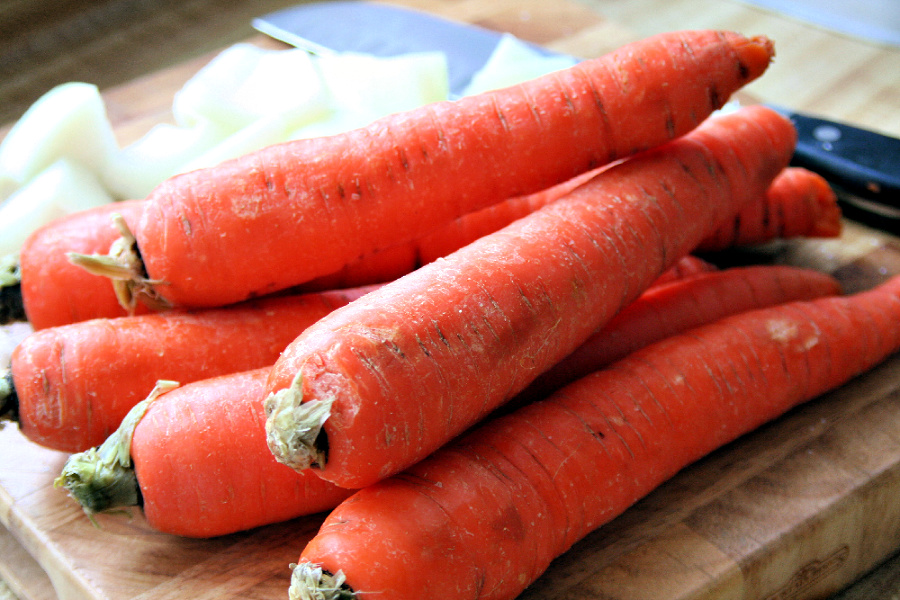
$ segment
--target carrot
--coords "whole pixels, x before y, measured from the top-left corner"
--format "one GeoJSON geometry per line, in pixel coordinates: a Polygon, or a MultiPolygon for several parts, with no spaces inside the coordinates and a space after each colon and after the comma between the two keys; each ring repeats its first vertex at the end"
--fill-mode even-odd
{"type": "Polygon", "coordinates": [[[315,320],[370,291],[372,286],[354,289],[261,299],[218,309],[190,311],[179,310],[111,319],[96,319],[40,330],[28,336],[14,350],[6,376],[8,390],[0,395],[0,414],[10,414],[26,437],[43,446],[70,452],[81,451],[99,444],[117,428],[128,410],[141,400],[157,379],[172,379],[185,383],[218,375],[272,365],[286,345],[315,320]]]}
{"type": "Polygon", "coordinates": [[[621,311],[602,329],[593,335],[575,351],[539,377],[519,395],[514,404],[541,399],[553,391],[660,339],[732,314],[791,301],[840,294],[840,284],[831,276],[811,269],[773,265],[756,265],[703,273],[677,281],[652,286],[636,300],[621,311]]]}
{"type": "MultiPolygon", "coordinates": [[[[463,216],[412,242],[368,253],[332,275],[320,277],[299,287],[304,290],[331,289],[393,280],[423,265],[433,261],[556,200],[592,178],[608,166],[604,166],[537,193],[513,198],[463,216]]],[[[835,195],[824,178],[817,174],[798,167],[789,167],[780,174],[759,201],[750,203],[730,222],[721,226],[698,246],[697,250],[706,252],[724,249],[739,245],[758,244],[775,240],[799,237],[836,237],[841,232],[841,212],[835,195]]]]}
{"type": "Polygon", "coordinates": [[[900,350],[900,276],[872,290],[855,295],[793,303],[741,313],[653,344],[608,367],[570,385],[548,398],[488,423],[401,474],[357,492],[331,512],[316,535],[303,550],[292,578],[290,598],[508,600],[518,595],[574,543],[618,515],[685,466],[797,406],[843,384],[900,350]],[[342,595],[325,591],[330,585],[341,589],[342,595]]]}
{"type": "Polygon", "coordinates": [[[196,306],[222,305],[287,288],[336,271],[362,254],[414,239],[457,217],[514,196],[532,193],[614,160],[657,145],[688,132],[726,101],[729,95],[764,72],[774,53],[769,39],[719,31],[692,31],[661,34],[623,47],[607,55],[511,88],[427,106],[386,117],[366,127],[340,135],[278,144],[214,167],[172,177],[153,190],[133,234],[140,259],[122,268],[147,274],[130,282],[134,290],[146,288],[171,305],[196,306]]]}
{"type": "Polygon", "coordinates": [[[842,230],[841,211],[836,195],[826,180],[820,175],[799,167],[790,167],[776,179],[763,202],[750,204],[741,211],[735,221],[722,227],[698,246],[697,251],[714,251],[744,245],[759,244],[779,239],[789,239],[797,237],[831,238],[839,236],[842,230]]]}
{"type": "Polygon", "coordinates": [[[55,485],[66,488],[89,514],[140,505],[149,525],[160,532],[195,538],[220,536],[331,509],[352,492],[327,483],[309,472],[299,473],[276,462],[266,446],[263,424],[265,418],[258,398],[264,388],[268,367],[204,380],[173,388],[174,382],[160,381],[148,397],[131,410],[120,426],[101,446],[69,457],[55,485]]]}
{"type": "MultiPolygon", "coordinates": [[[[296,290],[309,292],[388,282],[403,276],[468,244],[511,223],[515,218],[505,219],[501,222],[491,220],[491,224],[496,226],[484,231],[477,227],[461,224],[460,220],[472,224],[478,217],[487,216],[484,210],[464,216],[452,224],[464,228],[466,232],[441,229],[433,236],[428,236],[409,244],[400,245],[368,254],[339,272],[318,278],[296,287],[296,290]],[[433,253],[429,255],[424,252],[429,241],[438,239],[446,254],[433,253]]],[[[659,278],[659,282],[677,280],[699,273],[718,269],[714,264],[700,257],[689,255],[684,257],[659,278]]],[[[505,202],[488,208],[506,208],[510,205],[505,202]]],[[[523,216],[541,207],[537,207],[517,217],[523,216]]],[[[492,217],[496,217],[499,211],[492,211],[492,217]]],[[[481,224],[488,225],[487,218],[481,224]]]]}
{"type": "MultiPolygon", "coordinates": [[[[119,303],[117,296],[107,282],[70,263],[66,255],[69,251],[87,254],[106,253],[119,234],[112,221],[112,215],[118,212],[131,227],[136,224],[142,211],[143,201],[133,200],[101,206],[72,214],[52,222],[33,233],[25,242],[19,253],[20,286],[19,299],[24,308],[24,316],[35,330],[94,318],[123,316],[128,313],[119,303]]],[[[139,314],[149,311],[142,305],[135,310],[139,314]]]]}
{"type": "Polygon", "coordinates": [[[477,211],[463,215],[421,237],[408,242],[366,253],[334,273],[316,278],[297,287],[302,290],[312,291],[326,289],[335,289],[375,283],[384,283],[400,277],[423,265],[438,259],[487,234],[491,233],[565,195],[591,179],[609,165],[604,165],[537,192],[507,199],[477,211]]]}
{"type": "Polygon", "coordinates": [[[573,351],[718,225],[730,219],[744,203],[760,196],[789,160],[797,137],[791,123],[766,107],[747,107],[738,112],[708,122],[690,134],[609,169],[565,197],[512,224],[375,291],[318,321],[287,347],[273,368],[267,390],[269,444],[279,460],[299,469],[316,467],[322,477],[345,487],[364,487],[419,460],[508,400],[541,373],[573,351]]]}
{"type": "Polygon", "coordinates": [[[718,271],[718,267],[705,259],[689,254],[681,258],[652,283],[650,287],[666,284],[682,280],[698,275],[718,271]]]}

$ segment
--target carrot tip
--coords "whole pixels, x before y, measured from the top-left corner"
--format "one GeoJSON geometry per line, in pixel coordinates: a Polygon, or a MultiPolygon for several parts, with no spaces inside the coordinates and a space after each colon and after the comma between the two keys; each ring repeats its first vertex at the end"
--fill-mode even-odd
{"type": "Polygon", "coordinates": [[[333,575],[326,572],[320,567],[308,562],[290,565],[292,570],[291,584],[289,588],[289,600],[353,600],[357,598],[356,594],[346,586],[344,574],[340,570],[333,575]]]}
{"type": "Polygon", "coordinates": [[[321,468],[325,466],[326,454],[324,448],[322,427],[330,415],[333,399],[314,400],[302,403],[302,379],[299,370],[290,387],[272,393],[265,399],[265,409],[267,416],[265,428],[268,445],[276,460],[298,471],[310,468],[321,468]]]}
{"type": "Polygon", "coordinates": [[[119,507],[136,506],[141,502],[139,485],[131,463],[130,448],[134,430],[152,402],[165,392],[179,385],[174,381],[159,381],[147,398],[133,407],[123,420],[119,428],[100,446],[70,456],[64,465],[61,474],[54,480],[54,487],[63,487],[83,508],[88,515],[119,507]]]}

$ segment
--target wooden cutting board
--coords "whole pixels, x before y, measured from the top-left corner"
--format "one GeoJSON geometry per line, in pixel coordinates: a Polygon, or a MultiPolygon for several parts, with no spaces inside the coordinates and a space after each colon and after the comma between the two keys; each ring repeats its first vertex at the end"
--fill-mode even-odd
{"type": "MultiPolygon", "coordinates": [[[[588,537],[560,559],[522,596],[523,600],[778,599],[822,598],[842,588],[900,547],[900,399],[900,356],[895,356],[874,371],[735,442],[680,473],[613,522],[588,537]]],[[[67,456],[30,443],[12,425],[0,431],[0,574],[22,600],[169,599],[286,599],[290,564],[320,524],[322,516],[304,518],[214,540],[187,540],[151,531],[137,509],[129,515],[98,515],[96,528],[63,492],[51,487],[67,456]]],[[[596,56],[631,40],[631,33],[578,4],[522,1],[517,3],[433,2],[435,12],[499,29],[582,56],[596,56]]],[[[850,291],[867,288],[900,271],[900,241],[850,223],[838,240],[793,242],[770,247],[756,259],[817,267],[838,277],[850,291]]],[[[154,123],[166,120],[173,93],[208,57],[106,91],[111,116],[123,143],[136,138],[154,123]]],[[[254,42],[273,47],[273,42],[257,37],[254,42]]]]}

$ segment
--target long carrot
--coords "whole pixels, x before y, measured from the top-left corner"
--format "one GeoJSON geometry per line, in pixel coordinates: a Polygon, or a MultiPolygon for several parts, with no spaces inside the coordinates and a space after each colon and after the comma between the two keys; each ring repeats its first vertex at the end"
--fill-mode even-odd
{"type": "Polygon", "coordinates": [[[0,395],[0,414],[16,420],[23,434],[32,441],[47,447],[70,452],[81,451],[99,444],[114,431],[130,408],[140,401],[157,379],[171,379],[185,383],[218,375],[272,365],[286,345],[308,326],[323,316],[370,291],[375,286],[291,296],[272,297],[216,309],[191,311],[173,310],[165,312],[110,319],[96,319],[40,330],[28,336],[14,350],[9,368],[5,374],[8,389],[0,395]]]}
{"type": "MultiPolygon", "coordinates": [[[[66,249],[88,254],[104,251],[119,235],[112,223],[112,215],[120,212],[129,224],[135,222],[141,202],[130,201],[109,205],[74,215],[47,226],[32,238],[24,249],[24,291],[3,287],[4,299],[0,300],[0,314],[6,309],[14,316],[22,311],[27,296],[27,312],[17,318],[27,318],[36,329],[94,318],[122,316],[128,312],[119,305],[114,293],[105,282],[69,262],[65,256],[66,249]]],[[[598,173],[602,167],[537,193],[510,199],[459,218],[417,240],[366,254],[336,273],[318,278],[297,287],[297,291],[320,291],[386,282],[400,277],[520,218],[563,196],[598,173]]],[[[698,246],[697,251],[715,251],[742,244],[751,244],[800,236],[815,237],[834,237],[841,232],[841,214],[833,193],[821,176],[797,167],[790,167],[778,176],[767,191],[762,204],[753,203],[743,209],[735,220],[721,227],[698,246]]],[[[135,303],[135,313],[149,312],[144,304],[135,303]]]]}
{"type": "MultiPolygon", "coordinates": [[[[458,218],[428,234],[411,242],[365,254],[336,273],[317,278],[299,287],[305,290],[332,289],[393,280],[454,251],[564,196],[599,173],[601,167],[537,193],[513,198],[458,218]]],[[[799,167],[788,167],[776,178],[763,197],[743,208],[733,220],[725,224],[699,244],[697,250],[709,252],[739,245],[755,244],[797,237],[836,237],[841,232],[841,213],[835,194],[822,176],[799,167]]]]}
{"type": "Polygon", "coordinates": [[[345,487],[363,487],[421,459],[520,391],[538,375],[569,354],[717,226],[731,218],[744,203],[760,196],[790,159],[797,135],[789,122],[765,107],[751,107],[707,122],[688,135],[607,170],[565,198],[373,292],[317,322],[289,345],[273,367],[267,391],[269,445],[280,460],[298,469],[317,467],[322,477],[345,487]]]}
{"type": "Polygon", "coordinates": [[[173,382],[161,381],[150,395],[131,410],[118,430],[99,447],[69,457],[55,485],[66,488],[90,514],[125,507],[140,506],[150,526],[159,531],[180,536],[203,538],[224,535],[331,509],[348,496],[350,491],[325,482],[310,472],[298,473],[276,462],[266,446],[263,424],[265,416],[257,399],[264,388],[268,367],[203,380],[172,389],[173,382]]]}
{"type": "Polygon", "coordinates": [[[777,304],[839,294],[841,290],[839,282],[831,276],[811,269],[776,265],[756,265],[703,273],[667,283],[652,286],[636,300],[621,311],[602,329],[593,335],[575,351],[539,377],[520,394],[513,404],[541,399],[557,389],[660,339],[732,314],[777,304]]]}
{"type": "Polygon", "coordinates": [[[764,72],[774,53],[769,39],[719,31],[692,31],[661,34],[623,47],[607,55],[514,87],[452,101],[436,103],[381,119],[366,127],[332,137],[300,140],[273,146],[218,166],[173,177],[152,191],[134,235],[140,260],[122,268],[148,274],[133,281],[133,290],[147,287],[163,301],[184,306],[222,305],[283,289],[335,271],[366,252],[411,240],[457,217],[513,196],[535,192],[611,161],[657,145],[689,131],[726,101],[729,95],[764,72]]]}
{"type": "MultiPolygon", "coordinates": [[[[85,254],[106,253],[120,234],[113,224],[112,215],[118,212],[129,226],[135,226],[139,220],[143,205],[142,201],[133,200],[101,206],[72,214],[47,224],[32,234],[23,245],[19,254],[20,294],[26,318],[35,330],[94,318],[123,316],[127,314],[107,280],[99,278],[72,264],[67,257],[67,252],[76,252],[85,254]]],[[[148,312],[146,306],[142,304],[136,308],[136,314],[148,312]]]]}
{"type": "Polygon", "coordinates": [[[485,425],[399,475],[357,492],[332,512],[303,552],[292,578],[290,598],[506,600],[520,593],[578,540],[608,522],[688,464],[800,404],[833,389],[900,350],[900,276],[859,295],[793,303],[742,313],[660,341],[563,389],[545,401],[535,403],[485,425]]]}
{"type": "Polygon", "coordinates": [[[758,244],[780,239],[789,239],[798,237],[830,238],[839,236],[842,229],[841,210],[835,193],[823,177],[800,167],[791,167],[778,177],[762,203],[752,203],[743,209],[734,222],[722,227],[698,246],[697,251],[714,251],[744,245],[758,244]]]}

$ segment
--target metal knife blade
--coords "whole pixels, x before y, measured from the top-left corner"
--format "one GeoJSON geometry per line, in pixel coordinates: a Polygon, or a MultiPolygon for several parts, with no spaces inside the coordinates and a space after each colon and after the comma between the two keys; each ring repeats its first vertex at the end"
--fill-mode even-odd
{"type": "MultiPolygon", "coordinates": [[[[315,53],[354,52],[383,56],[425,51],[442,51],[447,56],[451,93],[459,95],[473,76],[487,61],[502,37],[498,32],[449,20],[425,12],[363,0],[342,0],[301,4],[256,18],[252,24],[258,31],[289,44],[315,53]]],[[[832,183],[843,203],[854,201],[848,216],[894,233],[900,233],[900,139],[812,115],[772,106],[790,118],[798,129],[798,142],[792,163],[818,172],[832,183]]],[[[547,56],[557,54],[548,49],[532,45],[547,56]]]]}
{"type": "MultiPolygon", "coordinates": [[[[254,19],[251,24],[258,31],[293,46],[318,54],[341,52],[354,52],[386,57],[415,52],[440,51],[447,57],[449,76],[449,88],[452,95],[459,96],[474,75],[487,61],[500,41],[500,33],[483,28],[455,22],[417,10],[359,0],[342,0],[310,3],[287,8],[254,19]]],[[[538,52],[547,55],[555,55],[552,51],[537,45],[528,44],[538,52]]]]}

